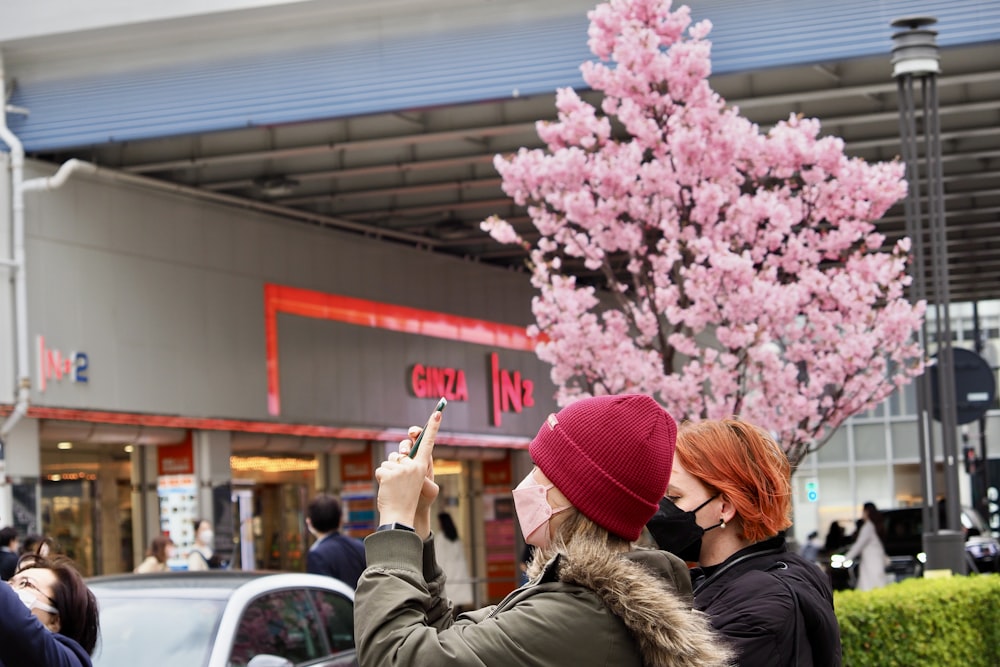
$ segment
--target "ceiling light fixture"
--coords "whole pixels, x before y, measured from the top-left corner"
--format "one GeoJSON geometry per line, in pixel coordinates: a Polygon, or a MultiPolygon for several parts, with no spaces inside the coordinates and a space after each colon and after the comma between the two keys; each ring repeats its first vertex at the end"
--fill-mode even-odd
{"type": "Polygon", "coordinates": [[[444,240],[456,240],[466,238],[470,236],[470,232],[476,231],[459,219],[450,217],[430,226],[429,235],[444,240]]]}
{"type": "Polygon", "coordinates": [[[288,195],[292,193],[295,187],[299,186],[299,181],[282,176],[266,176],[254,179],[254,185],[262,196],[269,198],[274,198],[288,195]]]}
{"type": "Polygon", "coordinates": [[[318,461],[314,458],[278,457],[256,456],[230,456],[230,467],[232,471],[241,472],[253,472],[274,473],[318,470],[318,461]]]}
{"type": "Polygon", "coordinates": [[[60,450],[69,450],[73,448],[73,443],[68,441],[62,441],[57,444],[57,448],[60,450]]]}

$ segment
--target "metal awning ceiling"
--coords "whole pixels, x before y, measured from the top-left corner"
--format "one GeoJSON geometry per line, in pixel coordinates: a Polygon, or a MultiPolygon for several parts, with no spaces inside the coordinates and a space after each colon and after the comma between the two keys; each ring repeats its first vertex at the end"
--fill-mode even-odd
{"type": "MultiPolygon", "coordinates": [[[[478,228],[480,220],[499,213],[532,239],[530,219],[503,194],[492,162],[494,154],[541,146],[534,128],[535,120],[555,118],[552,94],[482,103],[120,143],[35,155],[56,164],[74,156],[103,166],[196,189],[200,194],[233,203],[261,203],[293,224],[305,223],[329,226],[481,262],[522,270],[525,253],[496,243],[478,228]]],[[[951,294],[953,302],[997,298],[1000,262],[1000,41],[987,44],[942,50],[942,74],[938,79],[951,294]]],[[[869,160],[894,160],[900,153],[897,96],[887,54],[878,57],[719,76],[712,80],[717,91],[763,129],[793,113],[821,119],[825,133],[844,137],[849,154],[869,160]]],[[[905,222],[900,204],[878,224],[891,242],[903,234],[905,222]]]]}

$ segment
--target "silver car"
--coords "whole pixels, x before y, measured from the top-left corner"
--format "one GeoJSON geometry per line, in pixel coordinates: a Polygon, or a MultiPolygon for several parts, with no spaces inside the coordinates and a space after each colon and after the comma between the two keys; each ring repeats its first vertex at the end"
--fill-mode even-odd
{"type": "Polygon", "coordinates": [[[86,582],[97,597],[100,610],[101,637],[94,653],[93,667],[134,667],[138,665],[182,665],[189,667],[321,667],[358,665],[354,645],[353,590],[338,580],[312,574],[226,571],[110,575],[91,578],[86,582]]]}

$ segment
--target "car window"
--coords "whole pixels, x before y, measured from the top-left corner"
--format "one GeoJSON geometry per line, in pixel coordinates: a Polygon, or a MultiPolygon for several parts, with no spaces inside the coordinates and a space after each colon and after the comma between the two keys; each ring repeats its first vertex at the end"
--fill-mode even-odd
{"type": "Polygon", "coordinates": [[[902,541],[918,539],[923,535],[923,519],[922,510],[891,511],[884,513],[885,527],[888,540],[893,541],[902,541]]]}
{"type": "Polygon", "coordinates": [[[331,591],[319,590],[313,590],[312,594],[315,605],[320,617],[321,625],[325,629],[326,635],[333,653],[351,650],[355,648],[353,603],[348,599],[331,591]]]}
{"type": "Polygon", "coordinates": [[[963,526],[967,533],[972,534],[989,535],[989,531],[984,520],[979,513],[974,510],[966,508],[961,511],[961,519],[963,526]]]}
{"type": "Polygon", "coordinates": [[[138,664],[155,665],[204,665],[208,659],[224,606],[223,601],[187,599],[161,599],[106,596],[97,591],[100,613],[101,637],[93,658],[94,667],[134,667],[138,664]]]}
{"type": "Polygon", "coordinates": [[[308,594],[305,590],[284,590],[260,596],[248,605],[240,619],[229,664],[233,667],[245,667],[254,656],[261,654],[269,654],[283,657],[296,664],[320,658],[326,654],[326,645],[313,615],[308,594]]]}

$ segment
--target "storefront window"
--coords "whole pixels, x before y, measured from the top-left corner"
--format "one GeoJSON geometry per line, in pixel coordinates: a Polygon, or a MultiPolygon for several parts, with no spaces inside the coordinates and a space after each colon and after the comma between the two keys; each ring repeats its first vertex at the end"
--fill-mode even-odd
{"type": "Polygon", "coordinates": [[[856,461],[882,461],[887,459],[886,446],[886,427],[881,423],[874,424],[858,424],[854,426],[854,448],[856,461]]]}
{"type": "Polygon", "coordinates": [[[846,463],[848,459],[847,452],[847,432],[846,428],[842,427],[837,430],[821,448],[817,453],[817,459],[819,463],[846,463]]]}
{"type": "Polygon", "coordinates": [[[895,461],[919,459],[919,439],[917,425],[916,421],[897,422],[891,425],[893,458],[895,461]]]}
{"type": "Polygon", "coordinates": [[[63,480],[45,480],[42,485],[42,523],[45,533],[56,541],[58,550],[73,559],[82,573],[86,576],[96,575],[95,530],[94,512],[95,504],[95,484],[90,479],[63,480]]]}
{"type": "MultiPolygon", "coordinates": [[[[318,467],[316,457],[270,456],[233,456],[231,460],[234,487],[242,498],[234,511],[240,512],[239,507],[248,505],[253,508],[250,523],[252,527],[254,564],[249,569],[266,569],[290,571],[305,571],[305,555],[308,543],[305,525],[305,508],[315,492],[315,472],[318,467]]],[[[240,530],[238,534],[245,535],[247,531],[240,530]]],[[[238,519],[242,527],[244,520],[238,519]]]]}

